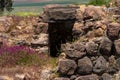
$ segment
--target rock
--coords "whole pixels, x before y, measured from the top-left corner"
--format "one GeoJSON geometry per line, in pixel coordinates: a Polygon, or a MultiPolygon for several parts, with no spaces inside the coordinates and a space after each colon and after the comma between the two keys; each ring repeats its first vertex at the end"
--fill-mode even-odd
{"type": "Polygon", "coordinates": [[[93,65],[91,61],[88,57],[84,57],[84,58],[78,60],[78,73],[81,74],[90,74],[92,71],[93,65]]]}
{"type": "Polygon", "coordinates": [[[58,69],[61,74],[64,75],[70,75],[74,74],[77,67],[77,66],[74,60],[66,59],[61,60],[59,62],[59,66],[58,64],[59,68],[58,69]]]}
{"type": "Polygon", "coordinates": [[[119,57],[116,61],[116,66],[120,71],[120,59],[119,57]]]}
{"type": "Polygon", "coordinates": [[[0,76],[0,80],[12,80],[14,79],[7,76],[0,76]]]}
{"type": "Polygon", "coordinates": [[[103,22],[101,21],[95,21],[95,29],[102,28],[103,24],[103,22]]]}
{"type": "Polygon", "coordinates": [[[86,8],[86,5],[84,4],[80,5],[79,4],[80,10],[83,14],[84,13],[86,8]]]}
{"type": "Polygon", "coordinates": [[[40,76],[40,80],[49,80],[50,78],[52,73],[51,70],[47,69],[43,69],[45,70],[42,70],[40,76]]]}
{"type": "Polygon", "coordinates": [[[21,34],[16,30],[12,30],[10,33],[10,36],[15,37],[16,37],[21,34]]]}
{"type": "Polygon", "coordinates": [[[114,5],[118,6],[119,8],[120,4],[120,0],[115,0],[114,3],[114,5]]]}
{"type": "Polygon", "coordinates": [[[70,80],[74,80],[78,77],[76,75],[72,75],[70,78],[70,80]]]}
{"type": "Polygon", "coordinates": [[[31,46],[33,47],[42,46],[40,47],[44,46],[47,46],[48,44],[48,34],[40,33],[42,34],[40,34],[38,39],[34,40],[31,42],[31,46]]]}
{"type": "Polygon", "coordinates": [[[94,31],[89,31],[86,35],[86,36],[88,39],[89,40],[95,38],[95,36],[94,31]]]}
{"type": "Polygon", "coordinates": [[[97,28],[99,29],[94,30],[94,33],[95,37],[99,37],[104,36],[104,30],[101,28],[97,28]]]}
{"type": "Polygon", "coordinates": [[[120,14],[120,10],[119,12],[120,7],[120,6],[118,7],[109,8],[109,13],[113,14],[114,19],[117,14],[119,17],[120,14]]]}
{"type": "Polygon", "coordinates": [[[113,80],[112,76],[106,73],[105,72],[102,76],[102,80],[113,80]]]}
{"type": "Polygon", "coordinates": [[[37,34],[44,33],[48,33],[48,24],[46,23],[41,22],[35,25],[34,26],[34,33],[37,34]]]}
{"type": "Polygon", "coordinates": [[[81,58],[86,54],[85,50],[85,46],[83,44],[79,43],[72,43],[74,44],[70,44],[66,45],[65,52],[68,57],[72,59],[77,59],[81,58]]]}
{"type": "Polygon", "coordinates": [[[30,44],[25,41],[27,40],[19,40],[15,42],[16,45],[25,46],[23,45],[28,45],[30,44]]]}
{"type": "Polygon", "coordinates": [[[82,31],[83,30],[85,34],[90,31],[93,30],[94,24],[92,21],[86,21],[84,26],[82,27],[82,31]]]}
{"type": "Polygon", "coordinates": [[[99,80],[99,77],[97,75],[93,74],[91,75],[81,76],[74,80],[99,80]]]}
{"type": "Polygon", "coordinates": [[[76,16],[77,21],[81,22],[82,20],[83,22],[83,14],[81,10],[80,9],[80,8],[75,11],[77,11],[76,16]]]}
{"type": "Polygon", "coordinates": [[[73,27],[72,31],[73,33],[72,32],[73,38],[74,39],[79,39],[82,34],[82,30],[81,30],[84,25],[82,24],[84,23],[78,23],[76,22],[73,27]]]}
{"type": "Polygon", "coordinates": [[[45,47],[41,47],[38,49],[39,53],[48,53],[48,48],[49,50],[48,46],[43,46],[45,47]]]}
{"type": "Polygon", "coordinates": [[[97,44],[92,41],[88,41],[90,42],[86,43],[85,47],[86,45],[86,48],[87,54],[91,56],[99,54],[98,53],[98,44],[97,44]]]}
{"type": "Polygon", "coordinates": [[[104,37],[95,37],[97,38],[93,38],[92,41],[97,44],[98,44],[99,47],[101,43],[101,42],[103,38],[104,37]]]}
{"type": "Polygon", "coordinates": [[[114,41],[115,50],[117,55],[120,55],[120,39],[114,41]]]}
{"type": "Polygon", "coordinates": [[[109,38],[105,37],[103,37],[101,42],[99,50],[101,54],[108,55],[112,54],[111,53],[111,51],[112,45],[113,45],[111,40],[109,38]]]}
{"type": "Polygon", "coordinates": [[[107,72],[111,74],[115,74],[118,70],[117,66],[116,65],[116,61],[115,56],[111,55],[113,56],[109,57],[109,64],[107,72]]]}
{"type": "Polygon", "coordinates": [[[110,23],[109,25],[108,23],[107,30],[107,35],[109,39],[113,41],[118,39],[119,37],[120,25],[119,23],[110,23]]]}
{"type": "Polygon", "coordinates": [[[43,21],[48,22],[58,21],[63,20],[75,20],[76,18],[76,9],[78,8],[74,7],[70,7],[58,6],[54,6],[54,5],[51,7],[47,7],[49,8],[44,9],[44,13],[45,13],[43,16],[43,21]],[[67,11],[67,12],[66,13],[66,11],[67,11]]]}
{"type": "Polygon", "coordinates": [[[30,78],[31,77],[27,77],[29,76],[25,74],[15,74],[15,76],[14,80],[29,80],[30,78]]]}
{"type": "Polygon", "coordinates": [[[107,69],[107,62],[103,56],[100,56],[95,62],[93,69],[93,72],[99,74],[100,74],[104,73],[107,69]]]}
{"type": "Polygon", "coordinates": [[[68,78],[56,78],[53,80],[71,80],[68,78]]]}
{"type": "Polygon", "coordinates": [[[105,18],[105,12],[102,8],[93,6],[90,6],[86,7],[84,14],[84,19],[86,20],[87,19],[91,19],[95,20],[102,19],[104,16],[105,18]]]}

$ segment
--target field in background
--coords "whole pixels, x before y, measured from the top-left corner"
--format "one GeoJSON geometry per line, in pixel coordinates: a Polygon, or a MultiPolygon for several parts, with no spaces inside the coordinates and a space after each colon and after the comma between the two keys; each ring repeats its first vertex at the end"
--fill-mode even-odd
{"type": "Polygon", "coordinates": [[[43,10],[43,6],[50,4],[59,4],[63,5],[72,4],[77,4],[75,5],[79,4],[88,3],[89,0],[83,0],[85,1],[81,0],[54,0],[46,2],[32,3],[31,2],[19,4],[18,3],[14,3],[13,7],[14,9],[11,13],[5,12],[4,15],[11,15],[11,14],[20,16],[24,15],[22,16],[31,15],[36,15],[40,14],[43,10]]]}

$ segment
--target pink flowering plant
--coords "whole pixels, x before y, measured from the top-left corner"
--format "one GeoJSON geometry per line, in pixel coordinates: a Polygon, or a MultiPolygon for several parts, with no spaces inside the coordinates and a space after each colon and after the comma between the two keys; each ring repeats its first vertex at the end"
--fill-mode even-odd
{"type": "Polygon", "coordinates": [[[11,65],[9,66],[14,65],[26,65],[32,63],[33,56],[35,55],[35,51],[32,49],[28,47],[24,46],[20,46],[16,45],[15,46],[11,46],[3,45],[5,46],[1,46],[0,49],[0,66],[11,65]]]}

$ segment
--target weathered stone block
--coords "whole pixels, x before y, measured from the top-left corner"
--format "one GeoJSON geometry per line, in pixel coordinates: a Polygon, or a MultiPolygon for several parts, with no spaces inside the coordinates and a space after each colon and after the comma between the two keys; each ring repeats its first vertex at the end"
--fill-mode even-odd
{"type": "Polygon", "coordinates": [[[87,43],[86,44],[86,48],[87,54],[91,56],[96,55],[97,55],[98,51],[98,44],[94,43],[95,42],[91,41],[87,43]]]}
{"type": "Polygon", "coordinates": [[[109,39],[113,41],[119,38],[120,26],[120,24],[118,23],[110,23],[109,25],[108,23],[107,30],[107,35],[109,39]]]}
{"type": "Polygon", "coordinates": [[[102,80],[113,80],[112,76],[106,73],[105,72],[102,76],[102,80]]]}
{"type": "Polygon", "coordinates": [[[105,37],[103,37],[100,45],[100,50],[99,48],[100,53],[106,55],[110,55],[111,54],[112,42],[109,38],[105,37]]]}
{"type": "Polygon", "coordinates": [[[78,73],[81,74],[90,74],[92,71],[93,65],[91,61],[88,57],[84,57],[84,58],[78,60],[78,73]]]}
{"type": "Polygon", "coordinates": [[[93,74],[91,75],[81,76],[74,80],[99,80],[99,77],[97,75],[93,74]]]}
{"type": "Polygon", "coordinates": [[[68,78],[63,78],[65,77],[61,78],[56,78],[53,80],[71,80],[68,78]]]}
{"type": "Polygon", "coordinates": [[[86,20],[87,19],[91,19],[95,20],[102,19],[104,16],[105,18],[105,12],[102,8],[93,6],[90,6],[86,7],[84,14],[84,19],[86,20]]]}
{"type": "Polygon", "coordinates": [[[116,54],[120,55],[120,39],[116,40],[114,41],[116,42],[114,42],[116,54]]]}
{"type": "Polygon", "coordinates": [[[59,69],[58,67],[59,72],[63,75],[70,75],[74,74],[75,70],[76,70],[77,66],[74,60],[66,59],[62,60],[60,60],[59,65],[59,69]]]}
{"type": "Polygon", "coordinates": [[[103,56],[100,56],[95,62],[93,69],[93,72],[99,74],[100,74],[104,73],[107,69],[107,62],[103,56]]]}
{"type": "Polygon", "coordinates": [[[52,7],[54,6],[47,8],[44,10],[43,20],[46,22],[51,22],[58,21],[71,20],[75,20],[76,18],[76,11],[77,7],[70,7],[58,6],[52,7]]]}
{"type": "Polygon", "coordinates": [[[77,59],[81,58],[86,54],[85,47],[83,44],[78,43],[75,43],[71,44],[66,44],[64,50],[67,56],[68,57],[72,59],[77,59]]]}

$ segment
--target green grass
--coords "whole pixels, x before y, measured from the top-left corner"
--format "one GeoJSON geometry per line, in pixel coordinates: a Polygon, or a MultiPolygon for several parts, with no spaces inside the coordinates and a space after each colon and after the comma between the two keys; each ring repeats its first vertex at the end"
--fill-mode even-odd
{"type": "Polygon", "coordinates": [[[13,15],[20,16],[24,16],[22,17],[29,16],[35,16],[39,15],[39,13],[31,12],[18,12],[13,15]]]}
{"type": "Polygon", "coordinates": [[[25,11],[27,12],[14,12],[8,13],[10,12],[6,12],[0,16],[4,16],[2,15],[6,16],[12,16],[13,15],[23,17],[36,16],[37,16],[41,14],[37,12],[29,12],[25,11]]]}

